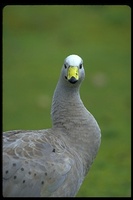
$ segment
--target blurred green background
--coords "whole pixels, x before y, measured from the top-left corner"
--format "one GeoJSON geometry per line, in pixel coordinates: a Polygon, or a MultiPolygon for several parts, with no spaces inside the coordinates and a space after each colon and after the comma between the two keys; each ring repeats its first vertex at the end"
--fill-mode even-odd
{"type": "Polygon", "coordinates": [[[50,113],[52,97],[65,57],[71,54],[77,54],[83,58],[86,77],[81,87],[81,97],[85,105],[88,109],[96,118],[101,128],[102,134],[102,140],[101,147],[92,167],[77,195],[79,197],[127,197],[131,196],[131,101],[130,103],[131,95],[131,9],[127,6],[69,6],[45,5],[43,6],[6,6],[3,10],[3,131],[18,129],[42,129],[51,127],[51,122],[50,113]]]}

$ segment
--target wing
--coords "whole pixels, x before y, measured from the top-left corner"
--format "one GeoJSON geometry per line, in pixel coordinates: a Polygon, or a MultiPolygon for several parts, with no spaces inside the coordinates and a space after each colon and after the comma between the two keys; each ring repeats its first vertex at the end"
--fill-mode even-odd
{"type": "Polygon", "coordinates": [[[70,150],[62,140],[53,133],[52,129],[46,129],[48,130],[32,131],[11,131],[3,133],[3,196],[18,197],[24,197],[57,196],[70,196],[74,194],[81,183],[78,177],[77,168],[78,164],[75,165],[75,160],[70,150]]]}

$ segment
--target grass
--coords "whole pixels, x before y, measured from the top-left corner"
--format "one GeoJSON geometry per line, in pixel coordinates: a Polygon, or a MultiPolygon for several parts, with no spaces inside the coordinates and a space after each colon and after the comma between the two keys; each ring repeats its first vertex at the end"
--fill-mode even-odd
{"type": "Polygon", "coordinates": [[[131,196],[131,112],[130,114],[131,106],[131,10],[129,6],[6,6],[3,10],[3,131],[18,129],[42,129],[51,127],[50,109],[53,92],[57,82],[62,64],[66,56],[74,53],[79,55],[83,58],[86,74],[86,78],[81,87],[81,96],[84,103],[88,109],[96,118],[102,130],[102,143],[97,157],[93,165],[76,197],[127,197],[131,196]]]}

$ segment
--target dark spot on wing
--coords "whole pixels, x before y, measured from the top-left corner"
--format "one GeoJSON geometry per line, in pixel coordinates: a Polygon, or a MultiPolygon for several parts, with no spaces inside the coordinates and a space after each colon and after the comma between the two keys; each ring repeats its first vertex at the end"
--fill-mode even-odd
{"type": "Polygon", "coordinates": [[[54,148],[52,152],[55,152],[55,150],[54,148]]]}
{"type": "Polygon", "coordinates": [[[44,182],[44,181],[42,181],[41,183],[43,186],[44,182]]]}

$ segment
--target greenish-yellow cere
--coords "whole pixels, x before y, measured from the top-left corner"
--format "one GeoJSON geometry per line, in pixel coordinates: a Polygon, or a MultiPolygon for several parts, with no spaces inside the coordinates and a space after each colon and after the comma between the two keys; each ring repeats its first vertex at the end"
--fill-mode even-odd
{"type": "Polygon", "coordinates": [[[68,69],[68,77],[67,75],[68,80],[73,77],[77,80],[79,79],[79,76],[78,67],[76,67],[70,66],[68,69]]]}

